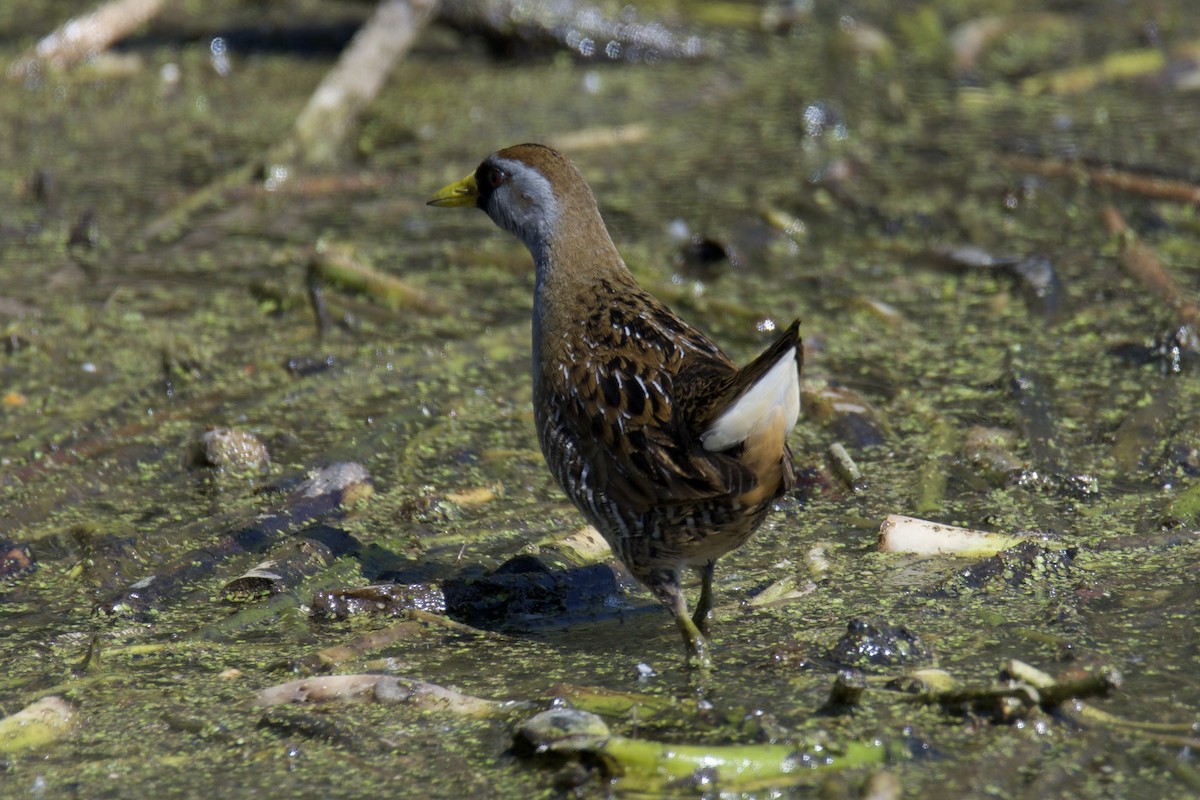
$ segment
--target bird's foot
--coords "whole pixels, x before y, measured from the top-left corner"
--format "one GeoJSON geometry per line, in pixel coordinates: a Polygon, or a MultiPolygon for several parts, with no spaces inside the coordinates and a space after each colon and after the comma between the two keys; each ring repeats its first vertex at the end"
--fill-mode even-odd
{"type": "Polygon", "coordinates": [[[697,671],[704,672],[710,671],[714,665],[708,648],[707,641],[703,646],[695,649],[689,648],[689,652],[687,656],[687,664],[689,668],[697,671]]]}
{"type": "Polygon", "coordinates": [[[710,652],[710,644],[693,618],[689,618],[686,614],[676,618],[684,640],[688,668],[702,672],[709,672],[712,668],[713,664],[710,652]]]}

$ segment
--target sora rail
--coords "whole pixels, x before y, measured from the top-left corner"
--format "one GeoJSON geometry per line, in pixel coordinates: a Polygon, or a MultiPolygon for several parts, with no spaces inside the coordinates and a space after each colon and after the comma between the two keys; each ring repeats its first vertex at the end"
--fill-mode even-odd
{"type": "Polygon", "coordinates": [[[559,152],[538,144],[522,144],[493,153],[471,175],[438,191],[430,206],[475,206],[527,245],[537,266],[533,316],[533,398],[538,437],[546,460],[557,481],[637,579],[673,611],[692,663],[703,668],[711,664],[705,634],[713,603],[712,582],[715,559],[743,544],[761,523],[775,500],[794,485],[792,458],[785,439],[800,414],[799,375],[803,357],[798,320],[751,363],[740,369],[711,341],[638,285],[610,238],[590,188],[576,167],[559,152]],[[701,574],[702,588],[694,616],[689,616],[679,579],[684,567],[701,574]]]}

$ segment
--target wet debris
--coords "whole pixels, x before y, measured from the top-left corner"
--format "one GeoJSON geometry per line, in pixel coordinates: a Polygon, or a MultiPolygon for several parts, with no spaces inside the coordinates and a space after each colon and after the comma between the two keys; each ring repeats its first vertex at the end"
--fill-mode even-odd
{"type": "Polygon", "coordinates": [[[333,68],[327,72],[294,122],[291,136],[266,159],[272,183],[286,183],[291,175],[287,163],[292,157],[305,166],[328,165],[335,161],[349,132],[356,129],[363,109],[371,103],[399,60],[409,51],[440,5],[436,0],[379,0],[370,18],[358,29],[333,68]]]}
{"type": "Polygon", "coordinates": [[[1018,442],[1017,432],[1005,428],[973,426],[967,430],[962,443],[961,452],[965,461],[975,467],[986,481],[994,487],[1009,485],[1017,480],[1025,467],[1025,463],[1014,455],[1018,442]]]}
{"type": "Polygon", "coordinates": [[[1063,289],[1061,281],[1053,264],[1047,256],[1035,254],[1023,258],[1005,267],[1004,271],[1018,282],[1024,291],[1027,304],[1046,318],[1053,318],[1057,316],[1062,307],[1063,289]]]}
{"type": "Polygon", "coordinates": [[[867,488],[867,484],[859,467],[841,442],[834,442],[829,445],[827,451],[832,469],[839,479],[855,493],[864,492],[867,488]]]}
{"type": "MultiPolygon", "coordinates": [[[[787,604],[806,596],[817,590],[817,583],[813,580],[802,581],[797,575],[785,575],[760,590],[752,593],[743,601],[749,608],[758,608],[779,606],[787,604]]],[[[810,560],[809,565],[811,570],[814,563],[810,560]]]]}
{"type": "Polygon", "coordinates": [[[94,249],[100,242],[100,229],[96,212],[91,209],[84,211],[70,229],[66,243],[69,250],[79,249],[86,250],[94,249]]]}
{"type": "Polygon", "coordinates": [[[1029,76],[1019,82],[1020,93],[1030,96],[1045,94],[1072,94],[1089,92],[1109,82],[1139,78],[1161,73],[1166,66],[1166,54],[1160,47],[1151,47],[1125,51],[1109,52],[1096,62],[1029,76]]]}
{"type": "Polygon", "coordinates": [[[780,231],[794,242],[798,244],[806,242],[809,237],[808,227],[803,220],[777,207],[768,207],[762,211],[763,220],[772,227],[780,231]]]}
{"type": "Polygon", "coordinates": [[[258,563],[241,575],[226,583],[218,593],[225,602],[236,603],[250,602],[281,593],[297,586],[306,578],[316,574],[333,562],[334,556],[330,547],[324,543],[310,539],[300,539],[286,545],[283,552],[277,554],[272,559],[258,563]]]}
{"type": "Polygon", "coordinates": [[[294,493],[307,499],[329,498],[341,505],[348,505],[370,496],[373,492],[372,481],[365,468],[355,462],[339,462],[310,472],[306,480],[299,485],[294,493]]]}
{"type": "Polygon", "coordinates": [[[1115,668],[1103,665],[1093,670],[1072,669],[1057,679],[1045,672],[1017,659],[1011,659],[1001,673],[1000,679],[1025,682],[1038,690],[1041,704],[1045,706],[1057,706],[1069,700],[1108,696],[1113,692],[1119,690],[1124,682],[1122,674],[1115,668]]]}
{"type": "Polygon", "coordinates": [[[879,74],[886,75],[893,73],[897,67],[896,46],[892,39],[881,29],[868,23],[864,19],[846,15],[841,18],[840,23],[828,38],[825,55],[831,68],[840,73],[867,75],[879,74]]]}
{"type": "Polygon", "coordinates": [[[738,266],[738,258],[729,246],[713,238],[697,234],[692,236],[679,248],[677,262],[682,272],[689,278],[708,282],[716,278],[729,268],[738,266]]]}
{"type": "Polygon", "coordinates": [[[315,592],[311,605],[311,614],[315,617],[342,621],[352,616],[369,615],[395,616],[413,608],[438,613],[445,611],[445,598],[440,588],[429,584],[380,584],[358,588],[321,590],[315,592]]]}
{"type": "Polygon", "coordinates": [[[532,716],[518,725],[514,734],[513,750],[517,755],[525,757],[558,751],[570,751],[581,745],[585,746],[596,743],[600,743],[611,735],[611,730],[601,716],[590,712],[568,707],[561,707],[546,710],[532,716]]]}
{"type": "Polygon", "coordinates": [[[382,739],[371,729],[365,725],[332,718],[327,715],[319,714],[300,708],[285,706],[276,706],[265,709],[259,720],[258,727],[271,731],[282,737],[316,741],[335,746],[355,754],[382,754],[394,751],[396,743],[382,739]]]}
{"type": "Polygon", "coordinates": [[[1039,71],[1045,64],[1060,63],[1068,52],[1081,50],[1081,31],[1069,16],[1062,14],[1036,12],[990,14],[969,19],[957,25],[948,35],[955,68],[964,73],[972,73],[981,68],[1008,77],[1024,75],[1039,71]]]}
{"type": "Polygon", "coordinates": [[[783,34],[811,20],[813,13],[813,3],[809,0],[770,0],[763,7],[760,17],[759,23],[762,29],[768,33],[783,34]]]}
{"type": "MultiPolygon", "coordinates": [[[[433,296],[395,276],[377,269],[358,253],[352,245],[321,240],[308,253],[308,275],[311,290],[315,281],[331,284],[343,290],[362,294],[377,301],[392,310],[410,310],[425,314],[442,314],[446,311],[433,296]]],[[[323,323],[323,329],[328,327],[328,323],[323,323]]]]}
{"type": "MultiPolygon", "coordinates": [[[[218,534],[211,544],[188,552],[157,573],[141,577],[98,605],[104,613],[146,617],[157,607],[195,589],[198,583],[225,566],[231,557],[265,552],[280,542],[289,531],[322,518],[339,513],[373,493],[370,477],[363,467],[353,462],[343,462],[315,471],[284,498],[283,502],[271,512],[260,515],[250,524],[218,534]]],[[[356,549],[358,544],[353,538],[343,535],[322,537],[326,544],[337,543],[332,556],[339,556],[349,549],[356,549]]],[[[200,523],[202,528],[210,523],[200,523]]]]}
{"type": "Polygon", "coordinates": [[[50,204],[57,196],[57,184],[55,174],[49,169],[42,167],[37,167],[25,180],[23,186],[23,193],[27,198],[40,205],[50,204]]]}
{"type": "MultiPolygon", "coordinates": [[[[622,147],[637,144],[647,140],[657,132],[654,126],[644,122],[632,122],[616,127],[605,125],[583,128],[568,132],[560,133],[548,138],[547,144],[563,152],[577,153],[591,149],[622,147]]],[[[489,255],[489,259],[495,259],[495,255],[489,255]]]]}
{"type": "Polygon", "coordinates": [[[188,382],[198,380],[204,377],[208,371],[207,357],[201,353],[195,352],[188,347],[178,348],[174,346],[168,346],[163,348],[160,354],[160,369],[162,390],[167,399],[173,399],[181,387],[188,382]]]}
{"type": "MultiPolygon", "coordinates": [[[[382,628],[374,629],[360,635],[305,655],[290,662],[290,668],[300,674],[312,674],[335,671],[349,664],[357,663],[370,655],[392,647],[398,643],[417,640],[429,641],[448,637],[502,640],[504,636],[458,622],[440,614],[410,607],[401,613],[400,621],[382,628]]],[[[395,659],[385,659],[389,669],[396,669],[395,659]]]]}
{"type": "Polygon", "coordinates": [[[1186,368],[1195,363],[1197,355],[1200,351],[1200,340],[1194,327],[1190,325],[1182,325],[1159,336],[1155,343],[1154,350],[1158,355],[1165,374],[1176,375],[1181,374],[1186,368]]]}
{"type": "Polygon", "coordinates": [[[27,544],[8,540],[0,540],[0,580],[11,580],[19,578],[32,572],[37,568],[37,563],[27,544]]]}
{"type": "Polygon", "coordinates": [[[846,386],[831,382],[817,381],[804,381],[801,386],[802,396],[802,408],[807,418],[830,428],[832,434],[845,448],[860,449],[885,443],[888,432],[887,427],[873,405],[860,393],[846,386]]]}
{"type": "Polygon", "coordinates": [[[268,707],[282,705],[317,705],[333,703],[354,703],[371,702],[385,704],[404,704],[431,711],[446,711],[465,717],[483,718],[506,714],[510,709],[523,707],[520,703],[494,701],[466,694],[435,684],[394,675],[374,674],[349,674],[321,676],[295,680],[262,689],[254,698],[255,705],[268,707]]]}
{"type": "Polygon", "coordinates": [[[1134,366],[1155,365],[1163,375],[1179,375],[1194,367],[1200,352],[1200,340],[1195,329],[1189,325],[1180,325],[1157,336],[1148,342],[1135,343],[1129,342],[1117,345],[1109,349],[1108,353],[1134,366]]]}
{"type": "Polygon", "coordinates": [[[1151,393],[1144,404],[1129,412],[1114,431],[1111,453],[1114,462],[1125,475],[1132,477],[1150,475],[1160,467],[1165,454],[1165,443],[1170,437],[1170,433],[1180,421],[1175,408],[1177,392],[1176,381],[1164,381],[1157,391],[1151,393]]]}
{"type": "MultiPolygon", "coordinates": [[[[1182,527],[1192,530],[1182,538],[1168,537],[1167,543],[1173,547],[1195,536],[1200,536],[1200,531],[1194,530],[1200,526],[1200,483],[1194,483],[1171,497],[1164,512],[1160,525],[1168,529],[1175,529],[1182,527]]],[[[1132,539],[1134,546],[1143,546],[1146,540],[1139,536],[1132,539]]],[[[1123,544],[1124,538],[1116,540],[1116,545],[1123,544]]],[[[1106,544],[1113,544],[1112,540],[1106,544]]]]}
{"type": "Polygon", "coordinates": [[[995,685],[984,687],[956,687],[919,691],[907,696],[911,702],[939,706],[948,713],[970,715],[987,719],[996,724],[1012,725],[1023,721],[1038,712],[1059,713],[1061,707],[1073,700],[1078,707],[1081,699],[1107,696],[1122,684],[1120,673],[1111,668],[1101,668],[1091,672],[1083,672],[1058,680],[1017,659],[1012,659],[1000,673],[995,685]]]}
{"type": "Polygon", "coordinates": [[[31,343],[29,339],[19,334],[12,332],[0,335],[0,340],[2,340],[4,352],[6,356],[11,356],[29,348],[31,343]]]}
{"type": "MultiPolygon", "coordinates": [[[[1193,180],[1168,176],[1094,158],[1051,156],[1016,152],[1004,154],[1001,158],[1002,162],[1011,169],[1051,178],[1063,178],[1075,183],[1089,183],[1094,187],[1125,193],[1137,197],[1186,204],[1200,204],[1200,186],[1193,180]]],[[[1111,222],[1118,223],[1114,217],[1111,222]]]]}
{"type": "Polygon", "coordinates": [[[810,781],[812,770],[840,769],[884,763],[905,756],[903,749],[880,741],[830,743],[819,741],[789,743],[710,745],[657,741],[614,734],[601,716],[579,709],[560,707],[538,713],[518,725],[513,736],[513,752],[520,757],[538,758],[563,774],[586,778],[595,773],[615,791],[655,795],[684,792],[722,795],[796,785],[810,781]],[[582,767],[565,772],[563,765],[578,762],[582,767]]]}
{"type": "Polygon", "coordinates": [[[1050,380],[1032,366],[1034,356],[1024,348],[1014,345],[1008,351],[1008,382],[1022,433],[1031,453],[1031,464],[1017,477],[1016,485],[1027,488],[1044,489],[1067,498],[1083,500],[1095,497],[1099,492],[1099,484],[1094,476],[1080,472],[1072,472],[1067,465],[1050,396],[1050,380]]]}
{"type": "Polygon", "coordinates": [[[285,365],[286,371],[294,377],[308,377],[320,374],[334,368],[337,364],[337,358],[331,354],[323,357],[316,357],[306,356],[290,358],[285,365]]]}
{"type": "Polygon", "coordinates": [[[1006,276],[1020,287],[1028,307],[1046,319],[1055,319],[1062,308],[1064,292],[1061,280],[1051,260],[1043,254],[1033,254],[1022,257],[1014,256],[997,256],[981,248],[970,246],[960,246],[930,250],[924,256],[940,267],[958,272],[977,271],[990,271],[1006,276]]]}
{"type": "Polygon", "coordinates": [[[522,629],[565,626],[614,613],[614,602],[623,595],[616,575],[609,564],[576,564],[554,552],[540,552],[536,554],[522,554],[510,559],[492,571],[480,574],[466,574],[445,580],[442,585],[447,615],[470,625],[485,629],[522,629]]]}
{"type": "Polygon", "coordinates": [[[200,438],[201,455],[204,463],[219,470],[237,474],[263,472],[269,468],[270,458],[267,448],[257,436],[243,429],[219,427],[205,432],[200,438]]]}
{"type": "Polygon", "coordinates": [[[901,675],[888,681],[884,686],[886,690],[913,694],[924,693],[947,692],[959,686],[959,682],[946,670],[933,667],[924,667],[906,671],[901,675]]]}
{"type": "Polygon", "coordinates": [[[933,655],[917,634],[903,625],[893,625],[887,622],[874,623],[860,619],[853,619],[847,625],[847,631],[829,650],[826,655],[830,661],[850,667],[869,667],[892,666],[927,662],[933,655]]]}
{"type": "Polygon", "coordinates": [[[1171,432],[1167,438],[1163,462],[1158,473],[1159,480],[1165,486],[1173,486],[1180,477],[1193,478],[1200,475],[1200,420],[1193,415],[1178,421],[1178,429],[1171,432]]]}
{"type": "Polygon", "coordinates": [[[894,772],[885,769],[871,774],[866,783],[861,796],[862,800],[902,800],[904,793],[902,781],[894,772]]]}
{"type": "Polygon", "coordinates": [[[110,596],[122,590],[137,576],[145,575],[148,569],[147,560],[142,550],[144,543],[141,537],[101,531],[90,525],[79,525],[68,529],[60,539],[59,547],[70,553],[73,560],[81,565],[81,579],[93,585],[98,596],[110,596]]]}
{"type": "Polygon", "coordinates": [[[975,562],[956,571],[953,576],[932,592],[934,597],[950,597],[965,591],[981,590],[999,582],[1015,588],[1034,583],[1044,582],[1051,578],[1061,578],[1072,574],[1077,548],[1053,548],[1031,541],[1027,541],[1012,548],[975,562]]]}
{"type": "Polygon", "coordinates": [[[29,402],[29,398],[25,394],[14,391],[9,391],[0,396],[0,407],[7,408],[19,408],[24,406],[29,402]]]}
{"type": "Polygon", "coordinates": [[[34,82],[45,71],[62,71],[83,63],[106,51],[111,45],[127,37],[158,14],[163,5],[163,0],[107,0],[90,13],[73,18],[37,42],[7,68],[8,78],[34,82]]]}
{"type": "Polygon", "coordinates": [[[645,722],[653,721],[664,726],[702,726],[708,729],[713,724],[722,724],[721,720],[702,719],[702,711],[713,707],[698,698],[627,691],[574,684],[556,684],[548,690],[547,695],[555,707],[570,708],[614,718],[635,719],[645,722]]]}
{"type": "Polygon", "coordinates": [[[69,734],[76,727],[78,716],[75,705],[59,696],[51,695],[37,700],[19,711],[0,719],[0,754],[10,755],[47,746],[69,734]]]}
{"type": "Polygon", "coordinates": [[[854,668],[843,668],[838,671],[830,691],[830,695],[824,706],[819,710],[823,713],[836,715],[850,712],[859,706],[868,687],[867,677],[862,670],[854,668]]]}
{"type": "Polygon", "coordinates": [[[882,552],[924,555],[953,555],[971,557],[994,554],[1030,540],[1028,535],[1007,535],[969,529],[897,514],[887,515],[880,527],[878,543],[878,549],[882,552]]]}

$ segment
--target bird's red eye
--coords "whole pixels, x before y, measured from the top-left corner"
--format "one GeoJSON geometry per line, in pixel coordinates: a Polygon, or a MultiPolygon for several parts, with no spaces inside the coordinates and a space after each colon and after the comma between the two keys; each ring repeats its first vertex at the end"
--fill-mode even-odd
{"type": "Polygon", "coordinates": [[[492,189],[496,189],[503,183],[507,176],[503,171],[497,168],[492,168],[488,171],[487,178],[487,182],[492,189]]]}

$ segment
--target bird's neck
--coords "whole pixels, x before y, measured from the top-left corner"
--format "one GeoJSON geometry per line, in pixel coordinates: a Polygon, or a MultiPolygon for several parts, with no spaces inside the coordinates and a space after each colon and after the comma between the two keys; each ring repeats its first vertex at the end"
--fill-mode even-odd
{"type": "Polygon", "coordinates": [[[536,279],[533,315],[533,337],[535,376],[540,368],[552,368],[543,359],[543,352],[557,351],[556,343],[563,337],[577,331],[585,316],[594,310],[600,284],[619,287],[628,285],[635,292],[638,287],[611,239],[598,212],[593,212],[577,215],[541,241],[527,243],[535,261],[536,279]]]}
{"type": "Polygon", "coordinates": [[[599,213],[593,210],[568,216],[554,231],[539,241],[527,242],[535,263],[536,275],[535,316],[541,316],[543,323],[551,322],[546,315],[563,314],[562,324],[578,324],[578,310],[596,297],[596,286],[602,282],[617,286],[628,284],[635,288],[636,283],[611,239],[599,213]]]}

